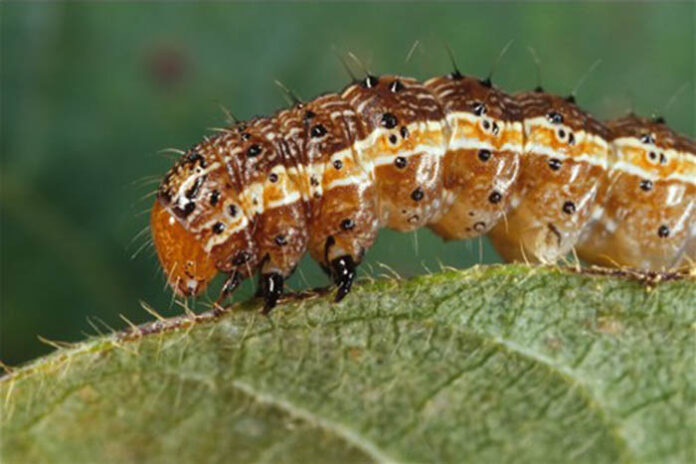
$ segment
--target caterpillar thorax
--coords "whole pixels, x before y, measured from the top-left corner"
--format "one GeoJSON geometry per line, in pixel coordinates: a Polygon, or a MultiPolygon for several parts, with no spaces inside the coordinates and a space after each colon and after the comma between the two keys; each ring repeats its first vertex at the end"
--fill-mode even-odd
{"type": "Polygon", "coordinates": [[[282,291],[282,285],[307,250],[339,285],[338,300],[349,291],[357,266],[382,226],[406,232],[426,225],[446,239],[463,239],[490,232],[493,242],[505,258],[552,262],[563,256],[582,240],[581,253],[591,262],[610,262],[654,268],[672,265],[679,259],[693,234],[695,167],[694,144],[660,124],[637,118],[620,120],[604,125],[576,106],[574,102],[539,90],[510,97],[489,82],[455,73],[423,82],[400,76],[370,76],[349,86],[340,94],[326,94],[273,115],[239,123],[193,146],[164,177],[150,218],[155,246],[171,285],[182,295],[198,294],[218,272],[229,274],[221,299],[257,270],[261,275],[261,290],[270,309],[282,291]],[[638,201],[622,187],[624,180],[636,176],[654,183],[666,182],[668,194],[641,203],[646,218],[657,216],[670,227],[668,247],[662,235],[638,238],[626,209],[638,201]],[[649,154],[652,145],[658,161],[645,167],[637,147],[649,154]],[[638,249],[634,254],[625,253],[617,243],[638,249]],[[668,205],[674,212],[656,213],[668,205]],[[619,224],[627,229],[618,235],[619,224]]]}

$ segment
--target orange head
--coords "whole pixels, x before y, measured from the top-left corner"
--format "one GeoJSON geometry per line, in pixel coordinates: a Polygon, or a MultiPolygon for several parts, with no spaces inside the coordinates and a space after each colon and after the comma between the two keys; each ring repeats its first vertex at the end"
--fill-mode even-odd
{"type": "Polygon", "coordinates": [[[170,286],[180,295],[184,296],[195,295],[202,291],[218,272],[213,261],[205,251],[200,241],[192,232],[188,231],[170,211],[164,207],[158,197],[151,211],[150,225],[154,245],[170,286]]]}

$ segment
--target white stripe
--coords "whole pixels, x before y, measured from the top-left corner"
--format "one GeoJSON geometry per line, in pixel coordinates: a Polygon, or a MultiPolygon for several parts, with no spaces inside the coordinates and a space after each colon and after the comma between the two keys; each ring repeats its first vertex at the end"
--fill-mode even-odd
{"type": "Polygon", "coordinates": [[[396,157],[410,158],[415,155],[424,154],[441,157],[445,154],[445,146],[440,147],[432,145],[421,144],[410,150],[401,151],[397,154],[384,154],[375,158],[373,163],[376,167],[393,163],[396,157]]]}
{"type": "MultiPolygon", "coordinates": [[[[242,213],[239,213],[240,219],[235,226],[227,226],[224,231],[220,234],[212,234],[204,246],[204,250],[208,253],[216,246],[223,243],[236,233],[242,230],[248,226],[249,222],[246,216],[242,213]]],[[[218,222],[216,219],[213,223],[218,222]]]]}
{"type": "Polygon", "coordinates": [[[557,151],[550,148],[547,146],[529,141],[525,144],[525,148],[524,150],[525,154],[535,154],[563,160],[570,159],[577,161],[583,161],[593,165],[602,167],[605,170],[609,168],[609,163],[608,156],[603,156],[600,154],[596,154],[582,153],[578,155],[569,156],[564,151],[557,151]]]}
{"type": "Polygon", "coordinates": [[[481,140],[477,138],[463,137],[453,138],[448,148],[449,150],[466,149],[487,149],[493,151],[510,151],[520,153],[522,152],[522,144],[518,143],[511,143],[509,142],[505,143],[500,147],[495,147],[487,141],[481,140]]]}
{"type": "Polygon", "coordinates": [[[348,186],[353,185],[367,184],[370,179],[366,176],[359,176],[350,176],[342,178],[336,179],[330,183],[327,187],[327,191],[332,189],[336,187],[348,186]]]}
{"type": "Polygon", "coordinates": [[[266,206],[267,210],[273,209],[293,203],[297,201],[301,198],[299,191],[295,190],[288,194],[287,194],[282,198],[278,200],[269,202],[266,206]]]}
{"type": "Polygon", "coordinates": [[[654,181],[661,180],[674,180],[696,185],[696,176],[687,174],[673,173],[664,177],[646,170],[629,162],[621,160],[615,163],[612,167],[614,171],[618,171],[654,181]]]}
{"type": "Polygon", "coordinates": [[[652,144],[645,144],[633,137],[622,137],[614,140],[613,144],[620,160],[616,165],[615,169],[625,172],[637,175],[653,180],[659,179],[674,180],[696,185],[696,161],[693,161],[694,154],[673,149],[663,149],[652,144]],[[663,178],[658,174],[652,173],[623,160],[628,156],[621,150],[625,148],[630,148],[640,150],[643,152],[652,150],[658,152],[663,153],[668,160],[679,164],[684,164],[691,165],[691,172],[683,173],[677,173],[673,172],[663,178]]]}
{"type": "Polygon", "coordinates": [[[183,209],[191,200],[186,197],[185,193],[188,189],[192,187],[195,182],[201,177],[206,175],[220,166],[220,163],[216,162],[212,162],[208,167],[204,169],[200,172],[188,177],[180,186],[176,196],[178,197],[178,206],[183,209]],[[182,205],[182,200],[184,201],[182,205]]]}

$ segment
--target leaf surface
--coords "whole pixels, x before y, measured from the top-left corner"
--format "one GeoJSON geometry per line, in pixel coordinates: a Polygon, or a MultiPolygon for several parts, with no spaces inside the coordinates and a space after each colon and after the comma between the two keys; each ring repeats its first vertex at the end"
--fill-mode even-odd
{"type": "Polygon", "coordinates": [[[554,267],[489,266],[404,280],[362,284],[341,304],[332,304],[329,296],[288,300],[267,317],[256,314],[257,303],[249,302],[229,312],[157,321],[135,330],[94,339],[56,352],[8,374],[2,380],[2,462],[357,462],[384,461],[453,462],[694,462],[696,379],[694,346],[696,327],[696,283],[692,277],[647,282],[621,275],[582,274],[554,267]]]}

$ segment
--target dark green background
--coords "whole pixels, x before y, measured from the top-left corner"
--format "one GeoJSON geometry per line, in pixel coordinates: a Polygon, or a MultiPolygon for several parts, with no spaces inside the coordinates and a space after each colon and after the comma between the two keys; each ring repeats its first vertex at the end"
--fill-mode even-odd
{"type": "MultiPolygon", "coordinates": [[[[403,73],[423,78],[450,71],[443,43],[449,42],[464,72],[485,76],[505,42],[516,40],[498,68],[494,81],[511,92],[536,85],[536,72],[526,46],[533,46],[541,57],[544,86],[553,91],[566,94],[596,59],[604,61],[579,92],[579,103],[602,119],[621,115],[633,105],[640,113],[661,112],[666,102],[684,82],[692,84],[664,114],[673,128],[694,136],[695,6],[685,3],[502,4],[396,3],[304,4],[73,4],[64,5],[4,3],[1,12],[1,187],[1,360],[12,365],[51,349],[37,341],[37,334],[57,340],[77,340],[94,331],[87,322],[88,315],[118,329],[126,325],[119,313],[137,323],[151,317],[139,308],[138,300],[146,300],[166,316],[182,312],[172,301],[150,247],[131,260],[148,235],[133,239],[146,225],[151,198],[141,199],[156,187],[147,181],[161,175],[172,162],[157,151],[167,147],[186,148],[225,120],[217,104],[222,103],[242,118],[272,112],[285,103],[273,80],[278,78],[306,98],[345,86],[348,78],[331,50],[352,51],[365,60],[374,72],[403,73]],[[404,59],[416,38],[423,42],[408,64],[404,59]]],[[[381,262],[405,276],[439,269],[440,263],[458,267],[498,260],[484,240],[481,261],[478,240],[446,244],[424,229],[415,234],[382,233],[375,247],[368,253],[364,274],[388,274],[381,262]]],[[[315,265],[306,259],[290,286],[298,289],[327,283],[315,265]]]]}

